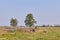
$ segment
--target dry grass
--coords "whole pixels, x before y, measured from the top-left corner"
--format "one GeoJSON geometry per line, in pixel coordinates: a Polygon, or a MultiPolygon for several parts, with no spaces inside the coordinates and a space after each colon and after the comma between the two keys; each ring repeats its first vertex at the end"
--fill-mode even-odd
{"type": "MultiPolygon", "coordinates": [[[[7,38],[4,40],[60,40],[60,28],[58,27],[40,27],[34,30],[36,31],[34,32],[27,31],[31,29],[27,28],[29,29],[23,28],[22,28],[18,30],[14,31],[17,33],[15,34],[7,34],[1,35],[0,33],[0,38],[7,38]],[[26,31],[26,32],[25,33],[25,31],[26,31]]],[[[1,32],[2,29],[0,29],[1,32]]],[[[2,32],[3,32],[4,31],[2,31],[2,32]]]]}

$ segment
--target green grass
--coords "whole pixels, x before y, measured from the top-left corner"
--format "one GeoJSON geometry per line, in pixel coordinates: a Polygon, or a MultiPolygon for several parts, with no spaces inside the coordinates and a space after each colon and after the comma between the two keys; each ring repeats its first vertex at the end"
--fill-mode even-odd
{"type": "Polygon", "coordinates": [[[1,35],[0,33],[0,39],[3,38],[7,38],[3,40],[60,40],[60,28],[58,27],[41,27],[37,29],[36,28],[36,32],[28,32],[16,31],[16,35],[14,34],[7,34],[1,35]],[[44,32],[42,31],[46,31],[46,33],[44,32]]]}

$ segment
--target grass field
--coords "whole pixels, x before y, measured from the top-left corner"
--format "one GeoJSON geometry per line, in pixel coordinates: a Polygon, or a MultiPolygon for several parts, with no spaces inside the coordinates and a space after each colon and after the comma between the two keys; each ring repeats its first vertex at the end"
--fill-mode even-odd
{"type": "Polygon", "coordinates": [[[58,27],[38,27],[40,28],[36,29],[36,32],[26,32],[20,31],[16,31],[16,34],[7,34],[1,35],[0,33],[0,40],[60,40],[60,28],[58,27]]]}

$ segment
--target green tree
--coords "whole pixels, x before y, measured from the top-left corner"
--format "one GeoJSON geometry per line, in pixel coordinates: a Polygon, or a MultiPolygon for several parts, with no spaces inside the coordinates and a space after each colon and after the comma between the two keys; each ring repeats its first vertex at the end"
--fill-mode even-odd
{"type": "Polygon", "coordinates": [[[16,18],[14,19],[15,18],[11,18],[10,25],[13,26],[17,26],[18,22],[16,18]]]}
{"type": "Polygon", "coordinates": [[[26,18],[24,22],[25,22],[25,25],[30,27],[34,25],[36,23],[35,19],[34,19],[32,14],[30,13],[31,14],[27,14],[26,18]]]}

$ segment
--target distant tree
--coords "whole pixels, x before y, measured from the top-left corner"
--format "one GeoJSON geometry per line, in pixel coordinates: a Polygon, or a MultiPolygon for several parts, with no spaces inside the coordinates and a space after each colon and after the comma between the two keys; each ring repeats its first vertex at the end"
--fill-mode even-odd
{"type": "Polygon", "coordinates": [[[43,23],[42,27],[46,27],[45,23],[44,25],[43,23]]]}
{"type": "Polygon", "coordinates": [[[17,26],[18,22],[16,18],[14,19],[15,18],[11,18],[10,25],[13,26],[17,26]]]}
{"type": "Polygon", "coordinates": [[[58,25],[57,23],[56,25],[53,26],[55,27],[60,27],[59,23],[58,25]]]}
{"type": "Polygon", "coordinates": [[[45,26],[47,27],[51,26],[49,25],[49,24],[45,26]]]}
{"type": "Polygon", "coordinates": [[[24,22],[25,22],[25,25],[30,27],[34,25],[36,22],[32,14],[30,13],[28,14],[27,14],[26,18],[24,22]]]}
{"type": "Polygon", "coordinates": [[[53,27],[53,25],[50,25],[50,27],[53,27]]]}

